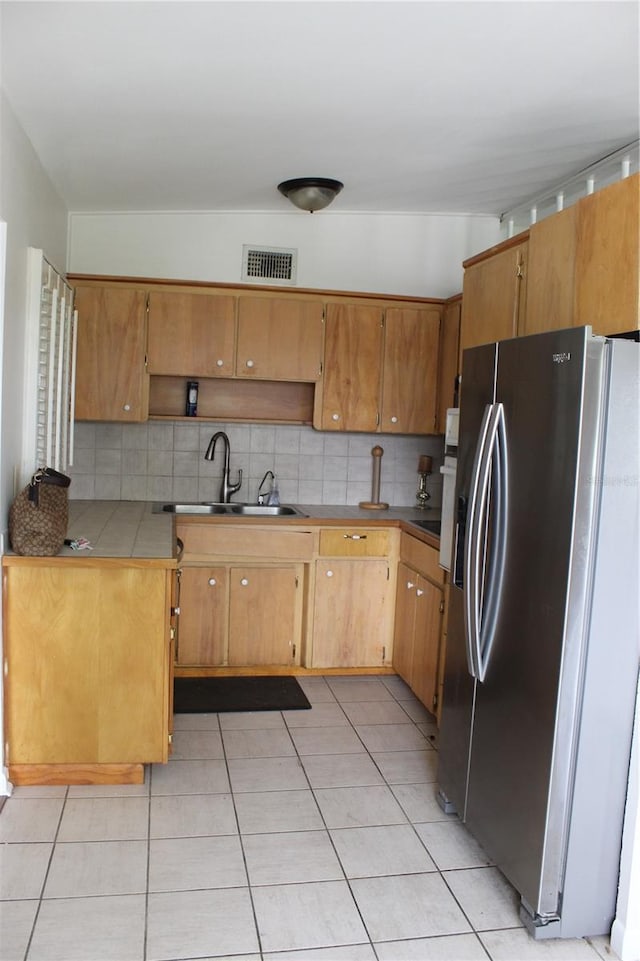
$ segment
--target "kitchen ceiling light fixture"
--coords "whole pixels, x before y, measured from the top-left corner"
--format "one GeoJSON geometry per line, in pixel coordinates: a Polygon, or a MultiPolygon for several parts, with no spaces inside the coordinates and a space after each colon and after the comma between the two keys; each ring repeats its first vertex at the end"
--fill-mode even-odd
{"type": "Polygon", "coordinates": [[[312,213],[328,206],[342,189],[344,185],[339,181],[333,179],[313,177],[291,179],[278,184],[278,190],[296,206],[301,209],[312,213]]]}

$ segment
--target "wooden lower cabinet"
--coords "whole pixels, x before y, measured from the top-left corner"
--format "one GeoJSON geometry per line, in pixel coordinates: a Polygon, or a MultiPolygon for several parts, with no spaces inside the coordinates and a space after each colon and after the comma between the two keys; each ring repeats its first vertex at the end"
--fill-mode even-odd
{"type": "Polygon", "coordinates": [[[393,595],[391,587],[389,563],[386,559],[321,559],[316,562],[313,619],[313,643],[312,668],[385,667],[391,665],[391,628],[393,621],[393,595]]]}
{"type": "Polygon", "coordinates": [[[218,666],[225,662],[226,640],[229,602],[228,593],[228,569],[222,566],[208,567],[191,567],[183,566],[178,573],[180,587],[178,633],[176,649],[176,666],[218,666]]]}
{"type": "Polygon", "coordinates": [[[436,713],[438,708],[438,693],[444,606],[443,575],[437,566],[437,550],[403,534],[401,548],[411,545],[413,565],[406,559],[401,561],[398,566],[396,601],[396,615],[393,648],[393,668],[407,683],[429,711],[436,713]],[[423,572],[417,569],[418,565],[423,566],[423,572]]]}
{"type": "Polygon", "coordinates": [[[4,557],[5,720],[9,776],[14,783],[84,783],[106,780],[137,780],[144,763],[168,761],[170,692],[172,680],[171,639],[171,569],[149,564],[83,560],[4,557]]]}
{"type": "Polygon", "coordinates": [[[179,668],[203,668],[296,665],[300,660],[304,574],[304,565],[283,563],[278,565],[227,564],[213,567],[185,566],[180,571],[180,611],[178,652],[176,662],[179,668]]]}

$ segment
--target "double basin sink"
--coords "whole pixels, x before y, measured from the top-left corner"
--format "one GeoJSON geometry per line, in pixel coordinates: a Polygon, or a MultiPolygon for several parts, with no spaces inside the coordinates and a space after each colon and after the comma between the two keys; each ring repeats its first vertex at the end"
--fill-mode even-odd
{"type": "Polygon", "coordinates": [[[154,513],[169,512],[167,513],[198,515],[216,515],[262,517],[295,516],[304,517],[308,516],[291,505],[280,505],[276,506],[245,503],[230,503],[201,502],[197,503],[172,503],[156,504],[153,509],[154,513]]]}

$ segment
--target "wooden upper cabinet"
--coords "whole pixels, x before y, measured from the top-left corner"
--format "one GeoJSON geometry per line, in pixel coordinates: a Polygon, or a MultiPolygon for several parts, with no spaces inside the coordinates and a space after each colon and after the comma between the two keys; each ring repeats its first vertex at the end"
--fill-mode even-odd
{"type": "Polygon", "coordinates": [[[239,309],[236,376],[274,381],[315,382],[320,378],[322,363],[323,337],[323,305],[321,301],[258,297],[240,297],[239,309]]]}
{"type": "Polygon", "coordinates": [[[639,328],[639,301],[640,175],[633,175],[582,199],[564,211],[551,215],[530,228],[527,277],[527,299],[524,323],[520,332],[528,334],[574,326],[591,325],[595,333],[604,335],[624,332],[639,328]]]}
{"type": "Polygon", "coordinates": [[[383,309],[378,306],[330,303],[326,307],[324,367],[321,404],[314,417],[314,427],[324,430],[376,432],[378,426],[383,334],[383,309]]]}
{"type": "Polygon", "coordinates": [[[149,298],[148,366],[150,375],[169,375],[203,377],[231,377],[234,372],[235,317],[236,298],[232,296],[158,290],[150,290],[149,298]]]}
{"type": "Polygon", "coordinates": [[[527,298],[526,309],[519,333],[524,335],[566,328],[574,325],[574,278],[576,254],[577,205],[573,205],[565,210],[545,218],[530,228],[527,273],[527,298]]]}
{"type": "Polygon", "coordinates": [[[455,406],[456,381],[459,370],[458,364],[459,356],[459,343],[462,300],[462,295],[452,299],[444,306],[442,318],[438,372],[438,391],[437,432],[444,434],[446,426],[446,410],[455,406]]]}
{"type": "Polygon", "coordinates": [[[513,337],[518,334],[520,320],[524,313],[526,288],[525,279],[527,252],[527,239],[501,246],[496,252],[489,251],[480,258],[465,262],[460,343],[461,354],[467,348],[513,337]]]}
{"type": "Polygon", "coordinates": [[[134,422],[146,420],[148,415],[149,378],[145,368],[146,338],[146,292],[140,289],[117,287],[108,288],[77,286],[75,290],[75,304],[78,314],[75,416],[77,420],[90,420],[134,422]]]}
{"type": "Polygon", "coordinates": [[[438,354],[441,313],[439,306],[425,309],[387,308],[385,315],[382,400],[380,426],[382,431],[388,433],[434,433],[436,426],[436,408],[438,365],[438,354]]]}
{"type": "Polygon", "coordinates": [[[640,328],[639,305],[640,174],[635,174],[580,200],[578,203],[574,306],[575,325],[592,325],[594,333],[606,335],[633,330],[640,328]]]}

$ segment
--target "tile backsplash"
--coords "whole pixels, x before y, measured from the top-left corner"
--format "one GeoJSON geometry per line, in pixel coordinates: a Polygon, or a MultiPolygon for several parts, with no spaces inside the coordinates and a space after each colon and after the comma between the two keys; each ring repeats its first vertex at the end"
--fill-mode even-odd
{"type": "Polygon", "coordinates": [[[76,423],[74,459],[70,497],[80,499],[195,501],[218,500],[223,462],[222,446],[218,445],[213,463],[203,458],[211,437],[217,430],[225,430],[230,440],[230,480],[235,484],[239,468],[243,471],[242,487],[233,500],[255,502],[259,484],[267,470],[273,470],[278,479],[282,503],[353,505],[372,499],[372,447],[382,446],[380,499],[397,508],[415,505],[418,457],[423,453],[433,457],[433,472],[429,479],[430,506],[441,506],[441,477],[439,469],[443,459],[443,438],[439,436],[419,436],[318,432],[311,427],[158,421],[140,424],[76,423]]]}

